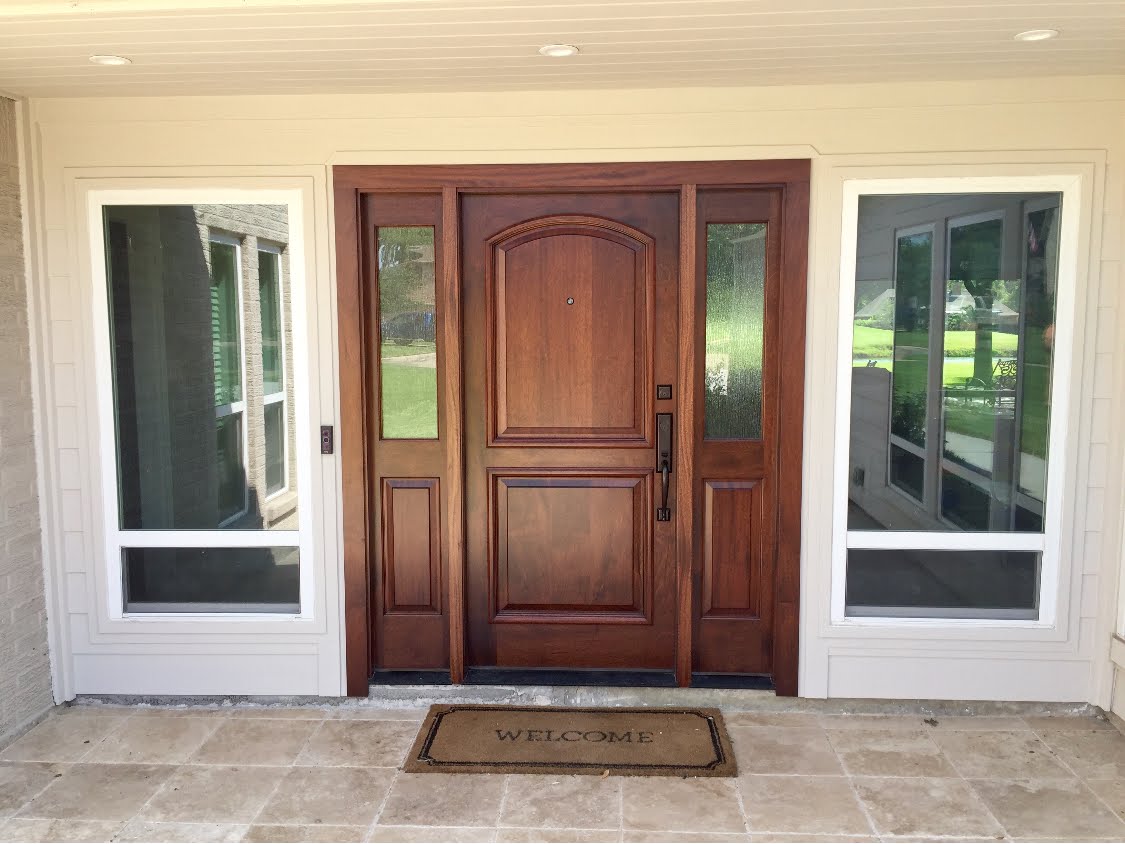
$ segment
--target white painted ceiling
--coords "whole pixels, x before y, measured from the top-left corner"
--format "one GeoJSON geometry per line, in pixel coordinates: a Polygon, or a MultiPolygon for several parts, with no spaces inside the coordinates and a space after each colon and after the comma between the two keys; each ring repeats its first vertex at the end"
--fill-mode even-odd
{"type": "Polygon", "coordinates": [[[0,91],[32,96],[205,94],[383,91],[447,91],[719,85],[762,85],[1106,74],[1125,74],[1125,0],[573,0],[367,0],[363,2],[307,0],[0,0],[0,91]],[[1060,30],[1058,39],[1033,44],[1014,41],[1013,34],[1036,27],[1060,30]],[[569,60],[538,56],[542,44],[574,43],[582,52],[569,60]],[[134,60],[127,68],[90,65],[90,54],[120,54],[134,60]]]}

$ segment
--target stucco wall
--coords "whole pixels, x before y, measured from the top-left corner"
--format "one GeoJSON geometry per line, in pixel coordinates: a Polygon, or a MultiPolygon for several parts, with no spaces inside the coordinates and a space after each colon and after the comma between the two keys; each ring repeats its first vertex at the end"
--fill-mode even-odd
{"type": "Polygon", "coordinates": [[[24,261],[15,103],[0,96],[0,742],[53,705],[47,636],[47,617],[44,586],[33,412],[32,374],[24,261]]]}

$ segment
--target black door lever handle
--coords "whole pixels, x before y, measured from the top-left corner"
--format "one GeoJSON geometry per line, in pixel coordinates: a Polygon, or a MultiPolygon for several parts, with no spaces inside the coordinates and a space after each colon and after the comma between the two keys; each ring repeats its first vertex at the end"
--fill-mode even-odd
{"type": "Polygon", "coordinates": [[[672,434],[673,426],[671,413],[658,413],[657,418],[657,458],[658,470],[661,474],[661,506],[657,508],[656,517],[657,522],[666,522],[671,521],[671,512],[668,504],[670,475],[672,471],[672,434]]]}

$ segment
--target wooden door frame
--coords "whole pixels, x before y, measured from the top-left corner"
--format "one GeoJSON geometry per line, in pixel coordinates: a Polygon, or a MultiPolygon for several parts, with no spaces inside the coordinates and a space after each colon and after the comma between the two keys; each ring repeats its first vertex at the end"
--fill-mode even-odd
{"type": "MultiPolygon", "coordinates": [[[[451,682],[463,683],[465,646],[463,469],[459,196],[462,192],[549,191],[661,189],[680,193],[680,326],[695,325],[695,296],[682,294],[689,278],[696,284],[696,197],[698,188],[775,188],[782,192],[781,331],[779,404],[787,413],[779,434],[777,515],[778,547],[775,593],[774,685],[778,695],[797,694],[803,434],[803,416],[810,161],[800,160],[576,164],[335,166],[333,172],[336,254],[340,408],[338,446],[341,469],[344,575],[345,646],[347,695],[367,697],[369,688],[370,598],[369,559],[373,538],[369,535],[367,386],[376,383],[366,371],[361,213],[363,195],[375,193],[424,193],[442,196],[442,267],[437,301],[445,313],[440,325],[446,365],[439,377],[438,391],[447,408],[444,432],[446,460],[442,499],[447,516],[443,539],[447,545],[451,682]]],[[[676,673],[678,685],[689,686],[692,668],[693,587],[693,515],[690,507],[677,507],[677,576],[676,673]]],[[[692,400],[697,361],[693,330],[679,331],[680,365],[688,376],[678,393],[676,501],[693,501],[695,407],[692,400]]]]}

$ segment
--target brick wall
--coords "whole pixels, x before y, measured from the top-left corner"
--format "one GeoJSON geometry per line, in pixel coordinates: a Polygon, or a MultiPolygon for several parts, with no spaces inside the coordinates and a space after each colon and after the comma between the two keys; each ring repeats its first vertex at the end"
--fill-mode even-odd
{"type": "Polygon", "coordinates": [[[18,162],[14,103],[0,96],[0,742],[53,705],[47,638],[47,621],[40,532],[26,284],[23,264],[18,162]]]}

